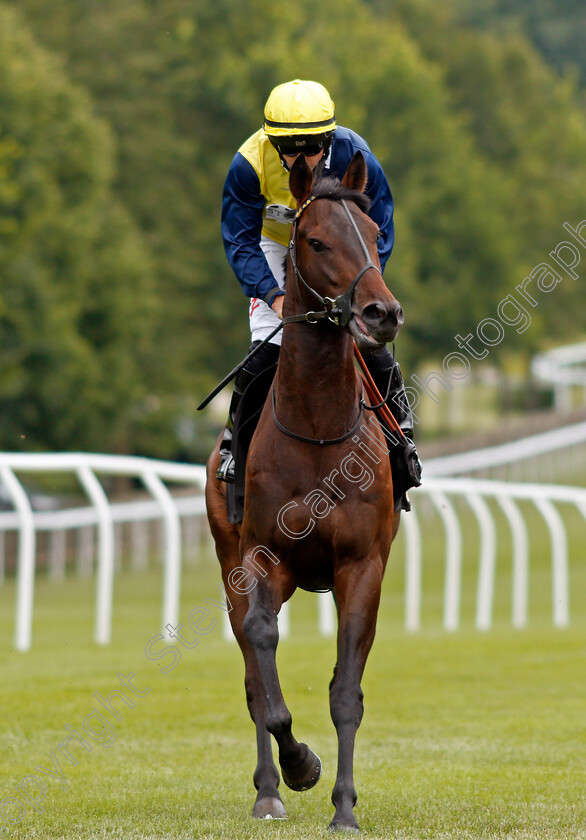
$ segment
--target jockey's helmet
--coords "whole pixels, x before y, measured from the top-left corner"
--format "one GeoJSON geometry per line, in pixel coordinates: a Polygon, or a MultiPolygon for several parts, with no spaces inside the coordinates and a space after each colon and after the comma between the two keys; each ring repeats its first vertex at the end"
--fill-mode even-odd
{"type": "Polygon", "coordinates": [[[265,106],[263,129],[280,155],[296,155],[300,153],[308,155],[318,154],[322,149],[327,149],[336,128],[334,104],[327,90],[318,82],[297,80],[277,85],[271,92],[265,106]]]}

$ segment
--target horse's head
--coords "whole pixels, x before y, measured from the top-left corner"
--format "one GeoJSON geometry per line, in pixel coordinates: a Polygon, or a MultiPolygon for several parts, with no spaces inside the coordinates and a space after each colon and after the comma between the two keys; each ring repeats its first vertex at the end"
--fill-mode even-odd
{"type": "Polygon", "coordinates": [[[342,181],[315,175],[303,156],[298,157],[291,170],[290,189],[298,204],[298,218],[293,230],[294,248],[292,255],[293,269],[297,277],[299,302],[314,309],[317,299],[334,309],[335,316],[331,319],[343,326],[351,333],[360,351],[370,351],[394,339],[404,319],[402,308],[383,282],[377,250],[378,227],[367,214],[369,200],[364,194],[368,173],[363,155],[357,151],[342,181]]]}

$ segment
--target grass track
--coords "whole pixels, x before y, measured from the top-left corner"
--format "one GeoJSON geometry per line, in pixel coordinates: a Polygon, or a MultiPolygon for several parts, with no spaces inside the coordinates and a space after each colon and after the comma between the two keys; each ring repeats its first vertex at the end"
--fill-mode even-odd
{"type": "MultiPolygon", "coordinates": [[[[65,723],[81,731],[84,718],[98,705],[93,692],[105,695],[118,686],[117,672],[133,673],[136,686],[151,689],[131,710],[120,704],[123,721],[106,716],[118,737],[106,748],[97,744],[90,754],[76,747],[77,766],[63,762],[69,790],[63,791],[57,779],[46,777],[47,793],[41,813],[29,808],[20,824],[5,835],[21,839],[165,838],[171,840],[187,838],[328,838],[326,828],[333,811],[329,801],[335,770],[336,744],[327,701],[327,688],[334,660],[334,641],[317,638],[314,596],[299,592],[292,603],[293,638],[280,644],[279,661],[284,692],[293,715],[296,734],[322,756],[325,772],[316,789],[299,795],[284,789],[288,823],[257,823],[249,817],[253,801],[254,734],[244,703],[242,662],[237,648],[222,641],[217,627],[166,676],[143,654],[146,641],[159,631],[160,573],[139,576],[127,572],[117,578],[113,645],[102,649],[92,644],[94,583],[70,579],[57,585],[41,579],[37,585],[34,647],[27,655],[0,650],[0,800],[17,795],[16,785],[39,764],[51,768],[49,753],[65,738],[65,723]]],[[[430,617],[426,631],[411,637],[402,631],[402,576],[400,560],[390,561],[376,642],[364,678],[365,717],[357,739],[356,784],[359,794],[356,813],[366,838],[511,838],[515,840],[586,838],[586,616],[573,582],[573,622],[569,630],[551,629],[546,563],[532,559],[536,579],[531,628],[515,633],[506,624],[506,598],[496,610],[496,629],[485,635],[474,632],[469,609],[462,631],[447,636],[439,627],[440,564],[429,570],[425,605],[430,617]]],[[[184,574],[182,617],[207,596],[216,597],[217,569],[205,561],[184,574]]],[[[10,582],[0,589],[0,639],[12,639],[14,586],[10,582]]],[[[573,556],[573,581],[584,584],[582,557],[573,556]]],[[[5,817],[17,814],[8,802],[5,817]]]]}

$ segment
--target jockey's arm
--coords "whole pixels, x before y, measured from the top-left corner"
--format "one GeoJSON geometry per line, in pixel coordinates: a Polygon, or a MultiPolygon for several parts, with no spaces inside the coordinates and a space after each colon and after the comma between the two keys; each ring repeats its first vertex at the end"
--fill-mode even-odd
{"type": "MultiPolygon", "coordinates": [[[[282,296],[282,292],[274,291],[279,286],[260,247],[260,243],[265,199],[261,193],[259,179],[253,168],[241,154],[237,153],[233,160],[224,185],[221,228],[226,256],[246,296],[253,298],[260,298],[277,311],[274,305],[275,301],[282,296]]],[[[282,300],[276,307],[282,307],[282,300]]]]}
{"type": "Polygon", "coordinates": [[[381,234],[377,244],[381,268],[384,271],[388,259],[391,253],[394,243],[394,204],[390,188],[384,172],[380,164],[370,151],[366,156],[369,176],[366,191],[371,201],[369,216],[378,224],[381,234]]]}

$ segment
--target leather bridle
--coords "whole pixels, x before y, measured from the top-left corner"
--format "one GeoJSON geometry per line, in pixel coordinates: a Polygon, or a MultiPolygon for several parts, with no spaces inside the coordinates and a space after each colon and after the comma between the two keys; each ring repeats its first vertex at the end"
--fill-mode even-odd
{"type": "MultiPolygon", "coordinates": [[[[299,208],[293,221],[289,249],[292,265],[299,288],[299,282],[325,307],[320,311],[309,311],[303,314],[286,317],[282,320],[282,324],[306,322],[314,325],[320,320],[326,319],[337,326],[346,327],[352,316],[352,300],[357,285],[367,270],[373,268],[382,276],[380,268],[374,264],[363,238],[345,201],[341,198],[340,202],[355,232],[366,260],[365,264],[359,271],[346,291],[334,298],[323,296],[307,283],[300,272],[297,262],[296,242],[299,219],[307,207],[314,201],[322,197],[313,195],[308,198],[299,208]]],[[[341,443],[355,434],[362,421],[364,409],[370,407],[365,405],[363,388],[359,404],[358,417],[351,429],[339,437],[331,439],[316,439],[304,436],[287,429],[277,418],[274,385],[271,391],[272,412],[275,424],[281,432],[298,441],[323,446],[341,443]]]]}
{"type": "Polygon", "coordinates": [[[296,241],[299,218],[307,207],[315,200],[322,198],[330,200],[337,200],[322,196],[311,195],[298,209],[293,219],[289,249],[298,289],[300,282],[324,307],[322,311],[312,311],[283,318],[273,330],[249,352],[247,356],[210,392],[196,409],[201,410],[238,374],[265,344],[271,341],[285,325],[293,323],[304,323],[315,324],[325,319],[337,326],[347,326],[352,316],[351,310],[353,294],[360,279],[369,268],[373,268],[382,276],[380,268],[373,263],[363,238],[344,200],[340,200],[355,232],[367,262],[358,273],[345,293],[334,298],[322,296],[306,282],[300,272],[297,264],[296,241]]]}
{"type": "Polygon", "coordinates": [[[334,298],[323,296],[307,283],[300,272],[297,262],[297,255],[296,242],[299,219],[307,207],[315,200],[326,197],[312,195],[300,206],[293,221],[289,249],[292,265],[296,278],[318,301],[324,307],[322,311],[308,311],[302,315],[292,316],[283,319],[283,324],[305,321],[309,323],[315,323],[319,320],[326,319],[337,326],[346,327],[352,317],[352,302],[354,293],[358,283],[367,270],[374,269],[382,276],[380,268],[374,264],[364,240],[348,207],[345,200],[341,199],[340,202],[355,232],[366,261],[364,266],[359,271],[346,291],[334,298]]]}

